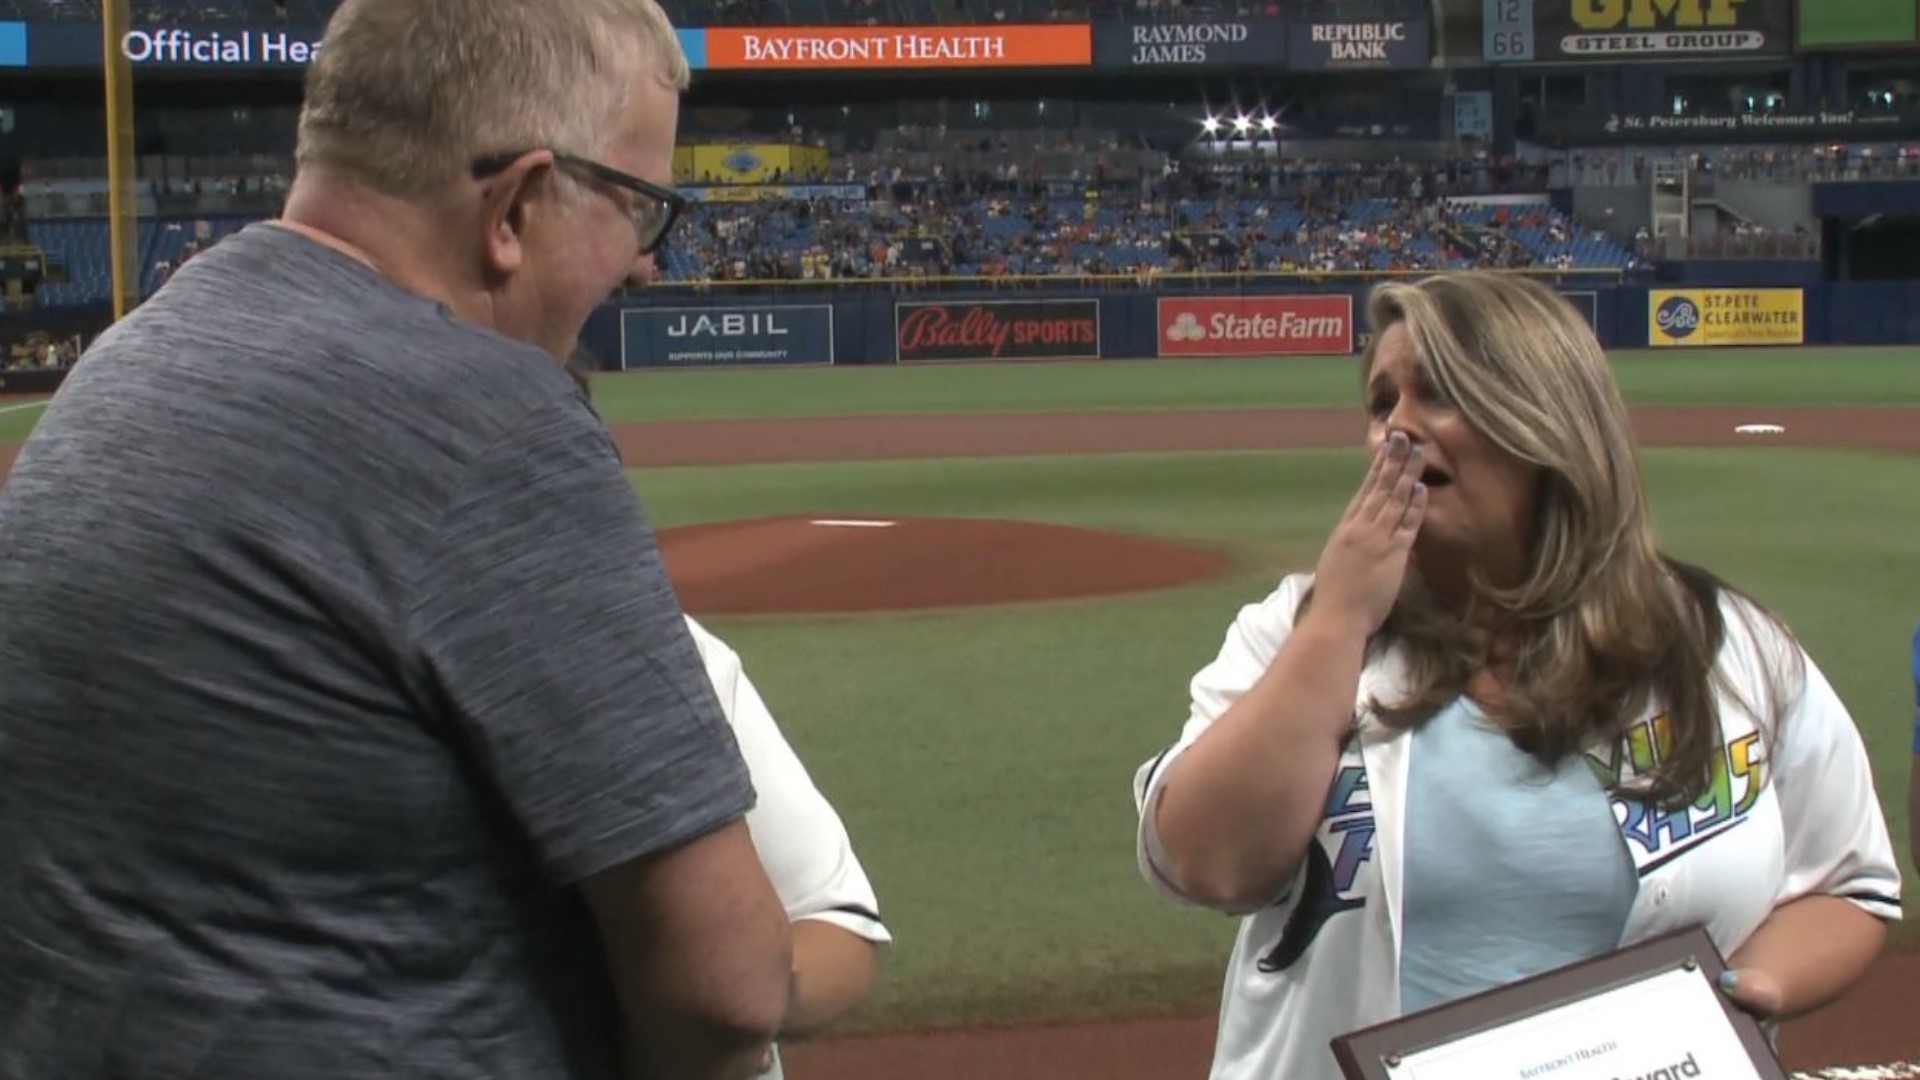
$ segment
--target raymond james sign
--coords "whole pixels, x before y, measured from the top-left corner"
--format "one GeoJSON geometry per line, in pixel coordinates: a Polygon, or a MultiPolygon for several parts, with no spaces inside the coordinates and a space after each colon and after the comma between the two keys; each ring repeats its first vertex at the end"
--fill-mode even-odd
{"type": "MultiPolygon", "coordinates": [[[[1535,59],[1653,60],[1786,54],[1788,50],[1791,0],[1535,0],[1535,59]]],[[[1839,0],[1817,0],[1825,5],[1839,0]]]]}
{"type": "Polygon", "coordinates": [[[1288,65],[1295,70],[1376,69],[1410,69],[1428,66],[1430,59],[1430,26],[1425,20],[1303,20],[1293,23],[1288,32],[1288,65]]]}
{"type": "Polygon", "coordinates": [[[1240,19],[1216,21],[1168,23],[1101,20],[1094,23],[1094,53],[1097,66],[1113,68],[1191,67],[1247,67],[1273,64],[1284,52],[1285,30],[1283,22],[1271,19],[1240,19]]]}

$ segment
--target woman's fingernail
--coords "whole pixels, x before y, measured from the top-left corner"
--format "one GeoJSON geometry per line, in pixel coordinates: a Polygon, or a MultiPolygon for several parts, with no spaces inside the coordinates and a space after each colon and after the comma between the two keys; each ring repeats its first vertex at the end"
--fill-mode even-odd
{"type": "Polygon", "coordinates": [[[1391,434],[1390,441],[1395,449],[1403,449],[1407,446],[1408,440],[1404,433],[1397,431],[1391,434]]]}
{"type": "Polygon", "coordinates": [[[1426,494],[1427,490],[1427,486],[1422,482],[1416,482],[1413,488],[1413,494],[1417,497],[1426,494]]]}
{"type": "Polygon", "coordinates": [[[1733,970],[1725,970],[1720,975],[1718,979],[1719,986],[1722,991],[1731,992],[1737,989],[1739,979],[1737,972],[1733,970]]]}

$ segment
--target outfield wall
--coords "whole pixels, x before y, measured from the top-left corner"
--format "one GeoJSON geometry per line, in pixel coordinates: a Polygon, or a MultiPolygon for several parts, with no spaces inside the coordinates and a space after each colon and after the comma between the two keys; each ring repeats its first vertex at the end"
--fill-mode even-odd
{"type": "MultiPolygon", "coordinates": [[[[1350,285],[1203,289],[1056,290],[1039,289],[773,293],[691,296],[680,290],[657,290],[595,312],[583,342],[609,368],[823,364],[874,364],[1301,355],[1357,351],[1366,341],[1364,306],[1370,282],[1350,285]]],[[[1920,281],[1792,284],[1702,281],[1692,275],[1686,282],[1653,286],[1560,284],[1556,287],[1588,317],[1607,348],[1684,348],[1759,345],[1876,345],[1920,343],[1920,281]]]]}

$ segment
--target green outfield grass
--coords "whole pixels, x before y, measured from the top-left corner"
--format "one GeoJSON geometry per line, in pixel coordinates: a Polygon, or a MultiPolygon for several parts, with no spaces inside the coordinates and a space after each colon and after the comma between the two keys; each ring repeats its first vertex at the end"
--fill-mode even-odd
{"type": "MultiPolygon", "coordinates": [[[[1352,406],[1358,399],[1357,361],[1349,356],[1268,359],[846,367],[842,368],[658,371],[601,375],[595,399],[609,422],[732,417],[784,417],[832,415],[1352,406]]],[[[1718,349],[1617,351],[1611,355],[1627,398],[1637,404],[1750,404],[1859,405],[1920,404],[1920,347],[1891,348],[1718,349]]],[[[0,398],[0,427],[0,444],[25,439],[41,410],[0,398]]]]}
{"type": "Polygon", "coordinates": [[[43,410],[40,404],[31,399],[19,400],[0,398],[0,444],[23,441],[38,421],[43,410]]]}
{"type": "MultiPolygon", "coordinates": [[[[1222,548],[1235,569],[1208,583],[1133,596],[960,611],[831,617],[712,618],[711,624],[736,644],[810,770],[844,815],[898,939],[879,998],[860,1020],[864,1028],[1214,1007],[1233,922],[1218,916],[1170,908],[1151,894],[1133,866],[1132,770],[1178,735],[1190,674],[1212,656],[1237,606],[1261,597],[1284,571],[1310,567],[1335,513],[1360,475],[1357,452],[1325,450],[652,469],[634,475],[657,526],[794,512],[1004,516],[1154,534],[1222,548]]],[[[1755,447],[1723,450],[1652,450],[1647,456],[1658,518],[1668,549],[1716,569],[1778,608],[1802,636],[1854,712],[1873,753],[1879,793],[1904,851],[1910,696],[1906,644],[1919,613],[1920,456],[1755,447]]],[[[1126,362],[779,371],[659,372],[603,377],[596,395],[608,420],[906,413],[1355,405],[1358,379],[1351,357],[1254,361],[1126,362]]],[[[1646,351],[1614,355],[1624,390],[1634,404],[1920,404],[1920,348],[1646,351]]],[[[0,444],[25,437],[40,410],[0,411],[0,444]]],[[[1900,941],[1920,944],[1920,918],[1898,930],[1900,941]]]]}
{"type": "MultiPolygon", "coordinates": [[[[1185,715],[1187,678],[1212,655],[1237,606],[1262,596],[1283,571],[1308,567],[1361,467],[1354,452],[1306,451],[644,470],[635,479],[660,525],[812,510],[1016,517],[1178,537],[1227,549],[1238,569],[1213,583],[1122,598],[879,616],[714,618],[710,623],[736,644],[819,783],[843,812],[898,938],[881,996],[861,1022],[870,1027],[1213,1007],[1233,924],[1219,916],[1170,908],[1151,894],[1132,863],[1131,771],[1175,736],[1185,715]]],[[[1920,573],[1910,539],[1920,527],[1920,458],[1760,448],[1650,452],[1648,462],[1663,537],[1673,552],[1715,568],[1781,611],[1849,702],[1871,746],[1881,797],[1903,846],[1909,700],[1907,638],[1920,611],[1920,573]]]]}
{"type": "MultiPolygon", "coordinates": [[[[655,371],[602,376],[595,393],[603,413],[614,422],[660,419],[964,412],[1350,406],[1359,400],[1356,360],[1347,356],[1258,360],[1116,361],[1063,364],[886,366],[790,370],[655,371]]],[[[1652,350],[1612,354],[1624,392],[1631,401],[1643,404],[1920,404],[1920,347],[1876,349],[1839,348],[1652,350]]]]}

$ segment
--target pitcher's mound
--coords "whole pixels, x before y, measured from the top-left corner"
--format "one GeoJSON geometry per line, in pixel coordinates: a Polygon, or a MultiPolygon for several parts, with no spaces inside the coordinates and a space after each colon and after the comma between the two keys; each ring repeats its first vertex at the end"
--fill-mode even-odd
{"type": "Polygon", "coordinates": [[[693,614],[845,612],[963,606],[1099,595],[1175,586],[1214,574],[1227,566],[1224,556],[1168,542],[1085,529],[1015,520],[835,516],[825,514],[737,520],[661,531],[663,560],[686,609],[693,614]]]}

